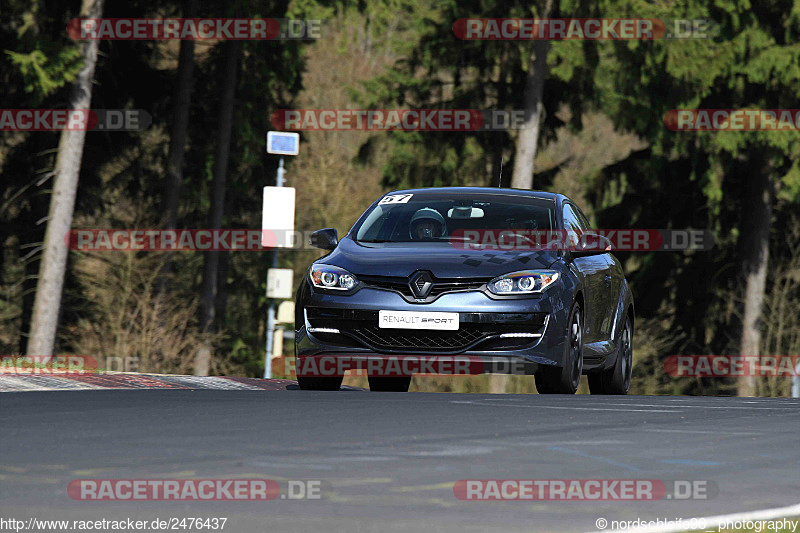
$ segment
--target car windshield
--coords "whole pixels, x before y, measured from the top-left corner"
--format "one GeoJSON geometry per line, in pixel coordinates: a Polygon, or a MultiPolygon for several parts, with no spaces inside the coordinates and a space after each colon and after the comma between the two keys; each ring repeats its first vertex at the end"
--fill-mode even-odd
{"type": "Polygon", "coordinates": [[[465,238],[465,232],[492,230],[550,230],[555,228],[554,201],[528,196],[503,194],[489,195],[460,195],[448,198],[444,194],[393,193],[384,197],[368,211],[363,221],[354,233],[356,241],[366,243],[425,242],[449,241],[465,238]]]}

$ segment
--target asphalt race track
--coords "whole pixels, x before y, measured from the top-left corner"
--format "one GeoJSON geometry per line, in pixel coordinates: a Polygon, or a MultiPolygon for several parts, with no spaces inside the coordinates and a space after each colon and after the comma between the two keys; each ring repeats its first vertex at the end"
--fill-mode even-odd
{"type": "Polygon", "coordinates": [[[787,506],[800,502],[800,400],[702,397],[620,397],[341,392],[305,392],[290,390],[94,390],[0,393],[0,505],[3,517],[84,520],[129,518],[147,520],[175,517],[228,517],[225,532],[320,531],[476,531],[597,531],[595,520],[695,517],[787,506]],[[320,500],[224,501],[74,501],[65,490],[72,479],[263,478],[278,480],[322,480],[329,489],[320,500]],[[712,499],[683,501],[461,501],[454,496],[453,483],[463,479],[611,479],[708,480],[720,490],[712,499]]]}

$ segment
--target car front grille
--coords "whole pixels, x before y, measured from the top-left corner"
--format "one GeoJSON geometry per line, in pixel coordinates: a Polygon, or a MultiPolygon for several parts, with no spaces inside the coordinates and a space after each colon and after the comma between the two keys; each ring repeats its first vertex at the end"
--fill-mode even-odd
{"type": "MultiPolygon", "coordinates": [[[[428,303],[434,300],[443,294],[454,292],[472,290],[481,290],[487,282],[493,278],[480,279],[472,278],[468,279],[452,278],[433,279],[431,290],[429,294],[424,300],[428,303]]],[[[397,292],[403,296],[407,301],[413,302],[417,301],[409,286],[409,278],[399,277],[373,276],[365,276],[359,275],[359,278],[366,287],[397,292]]]]}
{"type": "Polygon", "coordinates": [[[459,313],[459,329],[455,331],[437,330],[420,330],[380,328],[378,324],[378,311],[349,309],[315,308],[306,308],[306,318],[311,328],[335,329],[340,333],[322,332],[311,332],[322,342],[342,346],[359,346],[386,353],[457,353],[472,349],[503,350],[520,348],[538,341],[539,337],[503,338],[499,336],[504,333],[543,333],[546,322],[547,313],[459,313]]]}
{"type": "Polygon", "coordinates": [[[473,328],[455,331],[417,330],[404,330],[384,329],[377,327],[364,327],[354,330],[355,335],[364,339],[366,343],[376,348],[394,350],[410,349],[415,350],[426,349],[434,351],[459,351],[464,350],[485,336],[488,332],[473,328]]]}

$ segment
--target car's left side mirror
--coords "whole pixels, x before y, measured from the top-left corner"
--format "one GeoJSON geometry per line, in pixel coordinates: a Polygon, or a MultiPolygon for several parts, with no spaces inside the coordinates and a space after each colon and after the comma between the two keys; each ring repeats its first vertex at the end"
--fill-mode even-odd
{"type": "Polygon", "coordinates": [[[604,236],[599,234],[588,232],[584,232],[575,248],[570,250],[570,254],[574,257],[582,257],[600,255],[610,252],[612,249],[612,244],[610,240],[604,236]]]}
{"type": "Polygon", "coordinates": [[[325,250],[331,250],[335,249],[338,243],[338,234],[336,228],[326,228],[315,231],[311,234],[309,240],[309,245],[325,250]]]}

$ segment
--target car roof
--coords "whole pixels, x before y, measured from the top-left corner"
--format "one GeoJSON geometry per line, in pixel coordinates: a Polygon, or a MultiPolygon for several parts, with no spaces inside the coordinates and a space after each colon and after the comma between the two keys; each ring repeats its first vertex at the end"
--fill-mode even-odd
{"type": "Polygon", "coordinates": [[[451,193],[455,196],[462,194],[481,194],[497,196],[523,196],[555,201],[559,195],[555,193],[523,189],[482,187],[431,187],[414,189],[394,190],[385,194],[423,194],[427,192],[444,193],[451,193]]]}

